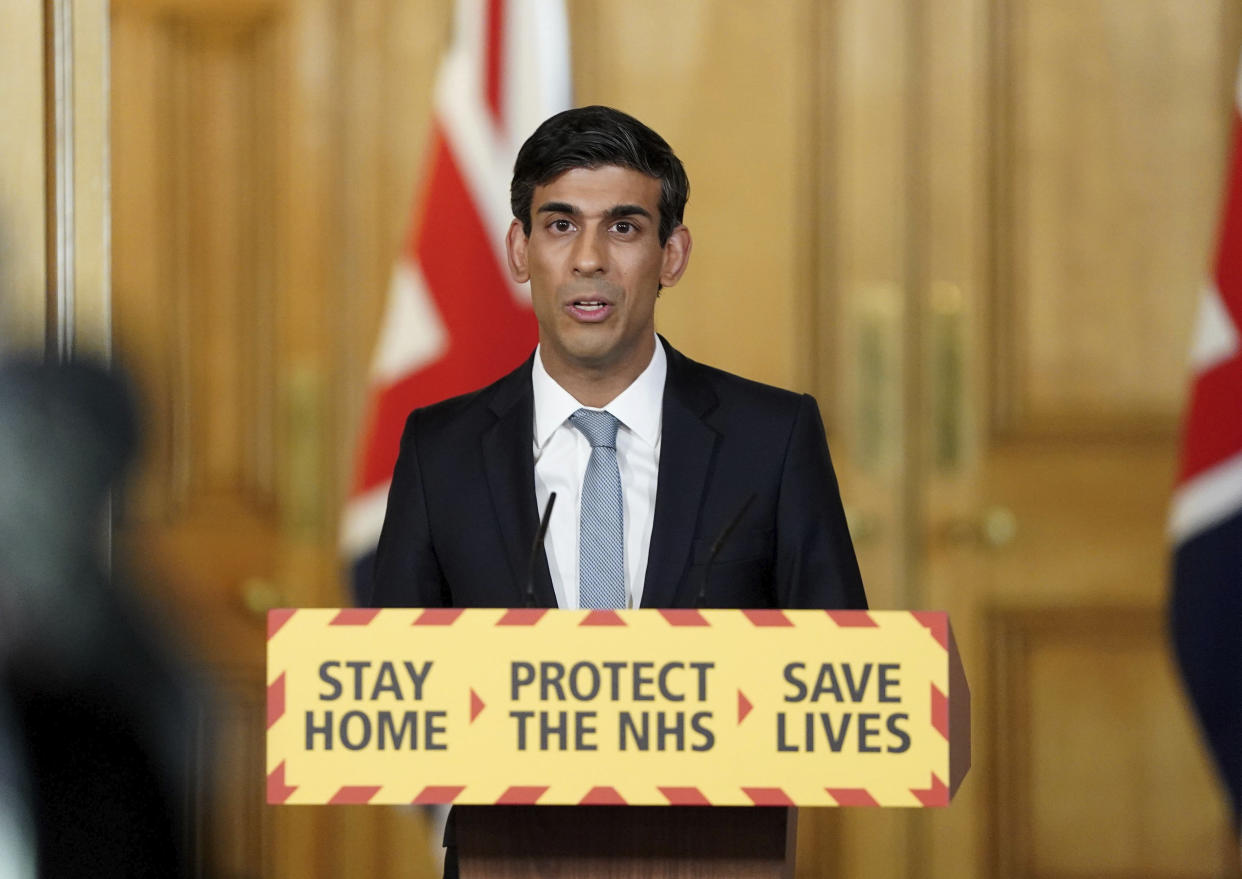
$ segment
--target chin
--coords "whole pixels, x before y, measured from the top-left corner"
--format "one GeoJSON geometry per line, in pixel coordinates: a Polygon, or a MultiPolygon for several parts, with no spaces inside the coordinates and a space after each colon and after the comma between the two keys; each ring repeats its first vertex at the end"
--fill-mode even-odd
{"type": "Polygon", "coordinates": [[[609,349],[586,349],[578,348],[569,350],[570,358],[581,367],[596,369],[604,368],[615,361],[615,352],[609,349]]]}
{"type": "Polygon", "coordinates": [[[570,338],[566,339],[562,349],[570,356],[579,360],[597,360],[606,361],[616,354],[617,349],[614,341],[609,334],[600,331],[601,327],[577,332],[570,338]]]}

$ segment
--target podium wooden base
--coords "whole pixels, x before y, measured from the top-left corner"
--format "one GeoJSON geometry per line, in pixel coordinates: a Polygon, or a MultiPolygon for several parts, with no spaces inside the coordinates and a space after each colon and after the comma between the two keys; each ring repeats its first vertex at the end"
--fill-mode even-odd
{"type": "Polygon", "coordinates": [[[461,879],[552,879],[557,876],[578,879],[641,877],[648,879],[687,879],[706,876],[715,879],[792,879],[797,810],[767,807],[645,807],[589,806],[579,807],[477,806],[454,809],[461,879]]]}

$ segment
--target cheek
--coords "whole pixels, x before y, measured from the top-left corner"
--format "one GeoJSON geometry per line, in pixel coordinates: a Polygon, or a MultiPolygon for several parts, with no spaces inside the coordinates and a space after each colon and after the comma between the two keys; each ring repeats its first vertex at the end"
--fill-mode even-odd
{"type": "Polygon", "coordinates": [[[552,283],[545,277],[532,275],[530,286],[532,307],[536,317],[541,322],[545,322],[554,316],[557,310],[556,303],[558,298],[556,285],[552,283]]]}
{"type": "Polygon", "coordinates": [[[559,283],[559,261],[555,253],[549,252],[548,248],[542,247],[537,250],[529,250],[527,256],[527,269],[533,284],[537,282],[546,287],[552,287],[559,283]]]}
{"type": "Polygon", "coordinates": [[[642,261],[641,265],[636,267],[635,275],[642,280],[645,286],[650,286],[653,290],[658,284],[664,270],[664,261],[662,253],[658,256],[650,256],[642,261]]]}

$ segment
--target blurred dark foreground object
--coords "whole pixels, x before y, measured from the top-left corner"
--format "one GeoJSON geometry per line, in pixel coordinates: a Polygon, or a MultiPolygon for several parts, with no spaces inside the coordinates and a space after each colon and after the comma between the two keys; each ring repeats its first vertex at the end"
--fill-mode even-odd
{"type": "Polygon", "coordinates": [[[0,703],[5,703],[8,730],[0,730],[0,765],[18,766],[18,801],[40,877],[176,877],[189,875],[193,843],[188,832],[191,787],[186,760],[200,713],[191,677],[165,646],[166,633],[110,571],[106,530],[109,498],[136,452],[135,409],[123,384],[98,367],[80,364],[54,366],[15,362],[0,366],[0,703]]]}

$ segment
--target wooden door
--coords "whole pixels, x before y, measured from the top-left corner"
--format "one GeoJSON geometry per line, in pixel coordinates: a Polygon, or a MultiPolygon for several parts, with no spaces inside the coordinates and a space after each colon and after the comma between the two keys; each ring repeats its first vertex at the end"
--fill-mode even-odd
{"type": "MultiPolygon", "coordinates": [[[[1189,714],[1168,646],[1166,602],[1170,566],[1165,524],[1177,457],[1178,423],[1188,383],[1187,355],[1196,296],[1211,263],[1235,93],[1239,32],[1236,4],[1146,0],[1140,3],[1014,2],[992,6],[991,93],[983,127],[990,131],[982,285],[952,271],[967,264],[956,247],[932,248],[928,274],[984,293],[962,299],[985,317],[977,338],[988,363],[974,461],[967,454],[958,469],[933,468],[926,492],[932,530],[966,518],[978,536],[966,551],[979,580],[975,598],[962,601],[953,560],[964,551],[942,536],[928,543],[927,595],[961,611],[981,666],[978,725],[983,743],[974,839],[983,839],[977,874],[1016,876],[1239,876],[1237,842],[1189,714]],[[975,510],[935,502],[956,492],[975,510]]],[[[953,210],[954,195],[928,199],[930,214],[953,210]]],[[[950,838],[928,829],[928,841],[950,838]]],[[[952,844],[940,846],[953,864],[952,844]]]]}
{"type": "Polygon", "coordinates": [[[320,0],[123,1],[112,4],[114,333],[118,362],[131,371],[144,398],[146,455],[123,515],[117,541],[170,612],[213,685],[216,697],[194,756],[202,785],[200,835],[204,866],[228,876],[428,876],[431,868],[422,817],[409,810],[275,809],[264,805],[265,610],[274,606],[336,606],[347,603],[336,546],[336,521],[350,470],[352,443],[383,284],[359,293],[355,285],[376,278],[375,262],[393,259],[417,154],[411,145],[399,211],[382,211],[364,199],[385,185],[389,168],[370,153],[392,132],[374,101],[356,106],[349,91],[378,85],[360,65],[391,50],[374,26],[385,11],[375,3],[354,5],[320,0]],[[359,128],[346,136],[346,118],[359,128]]]}
{"type": "Polygon", "coordinates": [[[826,380],[842,442],[838,459],[873,520],[860,539],[877,541],[888,565],[863,569],[874,604],[950,610],[973,692],[974,766],[953,806],[937,814],[842,815],[835,861],[843,876],[951,877],[1237,876],[1237,844],[1180,691],[1164,635],[1169,552],[1163,526],[1173,477],[1191,317],[1212,246],[1234,88],[1238,40],[1236,13],[1230,3],[961,1],[934,4],[844,3],[837,6],[834,131],[840,157],[824,207],[841,233],[832,272],[843,318],[830,330],[844,356],[826,380]],[[877,440],[890,452],[876,455],[874,424],[898,425],[894,435],[877,440]],[[891,485],[887,510],[865,493],[876,485],[891,485]]]}

